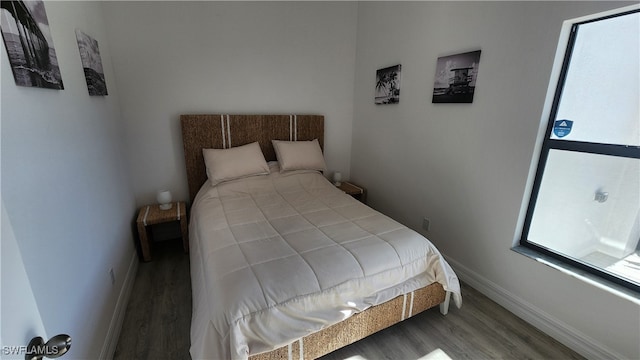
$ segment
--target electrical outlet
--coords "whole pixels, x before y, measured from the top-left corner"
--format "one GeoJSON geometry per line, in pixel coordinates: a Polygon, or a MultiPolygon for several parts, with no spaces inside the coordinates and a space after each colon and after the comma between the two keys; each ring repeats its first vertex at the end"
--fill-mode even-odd
{"type": "Polygon", "coordinates": [[[115,274],[113,268],[110,268],[109,271],[109,273],[112,285],[116,284],[115,283],[115,274]]]}
{"type": "Polygon", "coordinates": [[[422,224],[422,228],[426,231],[429,231],[430,229],[430,220],[424,216],[422,224]]]}

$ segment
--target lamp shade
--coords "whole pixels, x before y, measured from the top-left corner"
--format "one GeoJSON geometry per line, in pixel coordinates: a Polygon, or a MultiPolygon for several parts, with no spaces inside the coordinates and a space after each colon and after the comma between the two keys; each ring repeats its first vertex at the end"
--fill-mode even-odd
{"type": "Polygon", "coordinates": [[[163,210],[168,210],[172,208],[172,196],[170,191],[166,190],[162,190],[158,192],[157,196],[157,200],[160,205],[160,209],[163,210]]]}
{"type": "Polygon", "coordinates": [[[336,171],[333,175],[333,179],[336,186],[341,186],[342,176],[341,172],[336,171]]]}

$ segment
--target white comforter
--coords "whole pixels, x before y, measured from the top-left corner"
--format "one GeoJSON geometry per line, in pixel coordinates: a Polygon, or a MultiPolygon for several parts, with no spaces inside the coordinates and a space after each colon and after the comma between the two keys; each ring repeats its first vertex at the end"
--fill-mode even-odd
{"type": "Polygon", "coordinates": [[[193,359],[246,359],[249,355],[271,350],[338,322],[360,311],[437,281],[452,293],[456,304],[460,306],[461,300],[458,280],[454,272],[431,243],[419,234],[366,206],[340,191],[317,172],[299,172],[280,174],[275,167],[271,174],[227,182],[213,187],[206,182],[193,203],[190,226],[193,309],[190,352],[193,359]]]}

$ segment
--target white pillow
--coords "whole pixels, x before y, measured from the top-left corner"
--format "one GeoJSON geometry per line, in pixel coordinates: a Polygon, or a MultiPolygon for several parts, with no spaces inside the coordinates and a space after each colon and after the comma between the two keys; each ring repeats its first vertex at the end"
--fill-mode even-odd
{"type": "Polygon", "coordinates": [[[261,150],[258,142],[252,143],[228,149],[202,149],[203,153],[207,175],[212,185],[214,186],[221,182],[251,176],[269,174],[269,167],[266,162],[261,150]]]}
{"type": "Polygon", "coordinates": [[[280,171],[299,170],[311,170],[326,171],[326,164],[318,140],[316,139],[310,141],[287,141],[271,140],[280,166],[280,171]]]}

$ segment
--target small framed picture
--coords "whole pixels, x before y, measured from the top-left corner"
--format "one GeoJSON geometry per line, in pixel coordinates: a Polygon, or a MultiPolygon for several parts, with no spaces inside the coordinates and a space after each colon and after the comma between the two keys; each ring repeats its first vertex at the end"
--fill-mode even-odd
{"type": "Polygon", "coordinates": [[[375,100],[375,104],[395,104],[399,103],[400,91],[401,64],[377,70],[376,75],[375,100]]]}
{"type": "Polygon", "coordinates": [[[432,103],[472,103],[475,91],[476,81],[481,50],[477,50],[438,58],[435,76],[432,103]]]}
{"type": "Polygon", "coordinates": [[[108,95],[106,85],[105,77],[97,41],[77,28],[76,31],[76,36],[80,53],[81,60],[87,84],[89,95],[94,96],[103,96],[108,95]]]}

